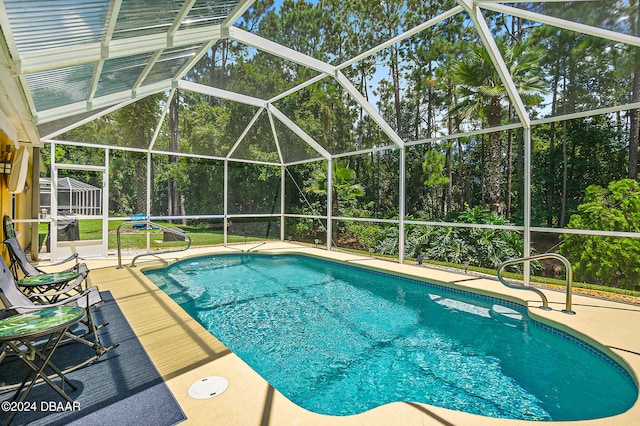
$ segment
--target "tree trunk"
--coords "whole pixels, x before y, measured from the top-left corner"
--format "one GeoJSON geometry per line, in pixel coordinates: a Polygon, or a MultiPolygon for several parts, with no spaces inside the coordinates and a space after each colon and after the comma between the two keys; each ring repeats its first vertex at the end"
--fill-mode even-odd
{"type": "MultiPolygon", "coordinates": [[[[635,109],[630,111],[630,127],[629,150],[629,160],[628,175],[630,179],[638,180],[638,156],[640,133],[640,109],[635,109]]],[[[634,50],[636,59],[633,73],[632,102],[636,102],[640,101],[640,53],[637,48],[634,50]]],[[[639,0],[636,19],[636,36],[640,35],[640,2],[639,0]]]]}
{"type": "MultiPolygon", "coordinates": [[[[555,152],[555,122],[550,123],[549,160],[549,178],[547,186],[548,195],[547,198],[547,227],[553,227],[553,212],[554,208],[555,176],[554,158],[555,152]]],[[[558,92],[559,72],[559,67],[556,67],[552,86],[552,94],[551,115],[555,116],[556,112],[558,92]]]]}
{"type": "MultiPolygon", "coordinates": [[[[209,85],[212,87],[216,87],[216,57],[219,45],[221,41],[217,41],[211,48],[211,62],[209,72],[209,85]]],[[[213,107],[216,103],[216,98],[212,96],[209,96],[209,105],[213,107]]]]}
{"type": "MultiPolygon", "coordinates": [[[[506,218],[510,218],[511,206],[512,181],[513,153],[513,130],[508,130],[507,147],[507,167],[506,176],[507,178],[505,200],[506,202],[505,210],[505,214],[506,218]]],[[[510,103],[509,108],[509,123],[513,122],[514,116],[514,108],[510,103]]]]}
{"type": "MultiPolygon", "coordinates": [[[[490,206],[490,210],[497,213],[502,214],[504,210],[501,194],[502,175],[501,171],[502,159],[502,153],[501,136],[499,132],[493,132],[489,134],[489,139],[487,173],[487,188],[490,206]]],[[[489,112],[488,123],[490,127],[496,127],[500,125],[501,119],[501,112],[500,99],[497,97],[492,98],[489,112]]]]}
{"type": "MultiPolygon", "coordinates": [[[[179,145],[179,126],[178,122],[179,96],[177,91],[171,102],[169,110],[169,152],[177,152],[179,145]]],[[[179,210],[177,181],[171,176],[168,177],[168,215],[173,216],[178,215],[179,210]]],[[[174,155],[169,155],[168,158],[169,167],[178,162],[178,156],[174,155]]]]}
{"type": "MultiPolygon", "coordinates": [[[[559,223],[559,227],[564,227],[565,223],[567,196],[568,165],[567,160],[567,120],[563,121],[562,140],[563,169],[561,210],[559,223]]],[[[563,88],[564,94],[563,96],[565,99],[563,103],[564,114],[567,114],[567,76],[566,65],[563,74],[563,88]]]]}
{"type": "Polygon", "coordinates": [[[398,54],[394,48],[391,58],[391,70],[393,83],[394,97],[396,120],[396,131],[399,136],[402,137],[402,123],[401,110],[399,73],[398,54]]]}

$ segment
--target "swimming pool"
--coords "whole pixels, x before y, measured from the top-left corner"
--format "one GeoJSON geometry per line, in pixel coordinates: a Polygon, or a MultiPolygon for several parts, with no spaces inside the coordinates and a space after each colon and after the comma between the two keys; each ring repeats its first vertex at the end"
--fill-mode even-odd
{"type": "Polygon", "coordinates": [[[522,307],[496,299],[451,291],[419,281],[298,255],[246,255],[225,255],[189,260],[146,274],[185,309],[280,392],[302,407],[318,413],[337,415],[356,414],[392,401],[414,401],[492,417],[545,420],[576,420],[606,417],[623,412],[633,405],[637,397],[637,388],[625,370],[602,353],[561,332],[529,319],[522,307]]]}

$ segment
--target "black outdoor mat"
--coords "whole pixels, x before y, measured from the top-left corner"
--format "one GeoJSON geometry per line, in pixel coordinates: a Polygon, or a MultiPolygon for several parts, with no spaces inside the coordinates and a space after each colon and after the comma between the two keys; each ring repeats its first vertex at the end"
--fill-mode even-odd
{"type": "MultiPolygon", "coordinates": [[[[11,425],[70,425],[174,425],[185,420],[185,415],[141,345],[110,292],[101,292],[106,304],[94,311],[96,323],[110,322],[108,326],[98,331],[104,347],[118,341],[119,346],[91,364],[66,375],[78,389],[74,391],[67,385],[64,389],[76,404],[70,404],[45,383],[40,383],[33,388],[27,399],[30,403],[27,408],[34,411],[22,411],[17,413],[11,425]]],[[[54,354],[53,363],[63,369],[88,359],[96,352],[84,344],[73,343],[60,347],[54,354]]],[[[22,361],[14,357],[7,357],[0,364],[0,385],[20,382],[28,370],[22,361]]],[[[10,400],[14,391],[0,392],[0,401],[10,400]]],[[[0,409],[0,423],[4,424],[10,414],[0,409]]],[[[54,383],[60,385],[60,380],[55,378],[54,383]]]]}

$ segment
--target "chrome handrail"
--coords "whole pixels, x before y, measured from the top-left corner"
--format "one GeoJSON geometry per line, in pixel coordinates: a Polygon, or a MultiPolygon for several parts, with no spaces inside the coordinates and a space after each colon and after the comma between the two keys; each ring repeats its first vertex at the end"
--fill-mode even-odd
{"type": "Polygon", "coordinates": [[[537,255],[521,258],[507,260],[500,265],[497,270],[497,276],[499,281],[504,285],[511,288],[529,290],[535,292],[542,297],[543,304],[542,309],[546,309],[549,310],[547,297],[545,296],[543,292],[535,288],[524,285],[514,284],[509,284],[502,278],[502,270],[507,266],[528,261],[552,258],[559,260],[564,264],[566,271],[566,300],[565,309],[561,311],[568,314],[576,314],[572,309],[572,268],[568,259],[561,255],[554,253],[545,253],[537,255]]]}
{"type": "Polygon", "coordinates": [[[135,267],[135,263],[138,258],[144,256],[157,256],[155,255],[170,253],[189,250],[192,242],[192,238],[185,233],[147,220],[134,220],[123,222],[117,229],[117,243],[118,265],[117,269],[122,269],[121,252],[121,241],[120,232],[122,227],[126,225],[144,225],[144,229],[148,230],[153,229],[158,229],[183,237],[188,240],[187,246],[179,249],[171,249],[145,253],[137,255],[132,259],[131,267],[135,267]]]}

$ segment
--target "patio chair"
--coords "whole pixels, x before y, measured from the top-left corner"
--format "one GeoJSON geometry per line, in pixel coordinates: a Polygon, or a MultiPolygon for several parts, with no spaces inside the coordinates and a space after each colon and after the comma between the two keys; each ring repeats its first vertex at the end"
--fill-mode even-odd
{"type": "MultiPolygon", "coordinates": [[[[17,239],[15,237],[11,237],[4,240],[4,243],[8,249],[10,261],[9,268],[13,274],[15,279],[18,279],[18,269],[20,269],[25,276],[33,276],[43,274],[47,272],[33,265],[28,261],[27,256],[17,239]]],[[[74,270],[80,273],[82,269],[87,269],[85,263],[79,263],[77,253],[74,253],[73,255],[61,261],[49,264],[48,266],[52,266],[61,265],[69,262],[75,260],[75,264],[64,271],[70,271],[74,270]]]]}
{"type": "MultiPolygon", "coordinates": [[[[8,250],[10,261],[9,268],[13,275],[16,281],[20,278],[17,270],[21,270],[25,277],[35,276],[47,273],[47,272],[33,265],[29,262],[26,254],[22,248],[16,237],[15,231],[11,219],[5,214],[3,221],[3,226],[6,238],[4,242],[8,250]]],[[[75,271],[80,275],[74,281],[75,285],[69,289],[77,289],[77,291],[82,291],[82,283],[86,281],[86,277],[89,271],[85,263],[79,263],[77,252],[62,261],[49,264],[49,266],[61,265],[69,262],[75,260],[75,264],[62,272],[75,271]]],[[[83,288],[87,290],[87,284],[83,288]]]]}
{"type": "MultiPolygon", "coordinates": [[[[81,331],[67,332],[66,337],[74,341],[87,345],[95,350],[95,355],[80,365],[84,365],[103,355],[118,346],[118,342],[106,348],[101,344],[98,333],[99,329],[109,324],[107,323],[96,325],[94,319],[92,310],[101,306],[104,302],[97,287],[93,286],[82,292],[60,299],[54,303],[37,303],[33,299],[37,300],[40,295],[36,294],[27,297],[17,286],[12,273],[0,255],[0,300],[6,309],[15,313],[22,313],[49,307],[65,305],[76,306],[85,309],[86,317],[81,322],[86,326],[87,331],[81,331]]],[[[68,294],[69,287],[59,290],[60,295],[68,294]]],[[[46,293],[46,296],[50,297],[52,293],[46,293]]]]}

